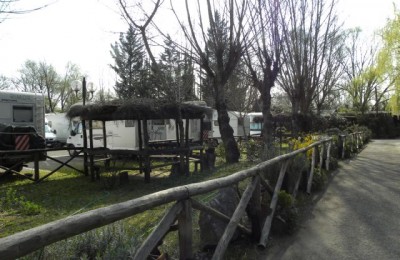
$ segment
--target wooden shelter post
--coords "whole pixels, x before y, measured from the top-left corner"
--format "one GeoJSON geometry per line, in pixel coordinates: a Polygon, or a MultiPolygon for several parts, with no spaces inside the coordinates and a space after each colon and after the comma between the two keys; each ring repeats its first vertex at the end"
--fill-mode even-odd
{"type": "Polygon", "coordinates": [[[91,180],[94,181],[95,181],[96,178],[95,173],[94,165],[93,144],[93,121],[91,120],[89,120],[89,145],[90,151],[91,151],[89,155],[90,171],[91,180]]]}
{"type": "Polygon", "coordinates": [[[145,178],[145,182],[150,182],[150,177],[151,167],[150,163],[149,146],[149,138],[147,126],[147,121],[145,118],[143,121],[144,148],[144,156],[145,164],[144,168],[145,178]]]}
{"type": "Polygon", "coordinates": [[[139,153],[139,172],[142,173],[143,165],[142,161],[143,157],[142,155],[143,147],[142,125],[142,121],[139,119],[138,121],[137,119],[138,125],[138,131],[139,153]]]}

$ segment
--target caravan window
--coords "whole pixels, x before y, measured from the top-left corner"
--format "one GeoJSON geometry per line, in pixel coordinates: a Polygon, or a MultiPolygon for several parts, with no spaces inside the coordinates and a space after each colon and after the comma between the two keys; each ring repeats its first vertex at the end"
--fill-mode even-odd
{"type": "Polygon", "coordinates": [[[33,123],[33,107],[23,106],[13,106],[13,122],[29,122],[33,123]]]}

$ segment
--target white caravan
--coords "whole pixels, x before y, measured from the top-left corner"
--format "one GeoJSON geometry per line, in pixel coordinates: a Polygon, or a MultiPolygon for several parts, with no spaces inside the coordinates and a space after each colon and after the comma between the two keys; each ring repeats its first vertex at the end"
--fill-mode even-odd
{"type": "MultiPolygon", "coordinates": [[[[50,127],[49,131],[53,130],[53,133],[57,136],[53,137],[56,138],[52,141],[57,145],[62,145],[66,144],[68,138],[70,133],[71,128],[70,127],[70,120],[67,118],[65,113],[47,113],[49,114],[45,114],[46,120],[46,124],[50,127]]],[[[48,138],[46,136],[46,142],[48,138]]]]}
{"type": "Polygon", "coordinates": [[[44,95],[36,93],[5,91],[0,91],[0,123],[7,125],[22,126],[30,126],[35,128],[36,132],[40,135],[44,137],[45,135],[45,115],[44,111],[45,107],[44,95]]]}
{"type": "MultiPolygon", "coordinates": [[[[138,120],[117,120],[115,121],[106,121],[106,128],[107,148],[112,149],[118,149],[137,150],[139,149],[138,126],[138,120]]],[[[147,125],[148,133],[150,142],[155,142],[176,141],[176,127],[175,120],[171,119],[158,119],[156,120],[148,120],[147,125]]],[[[71,122],[71,128],[70,135],[67,140],[67,145],[71,148],[79,148],[83,147],[83,139],[82,124],[79,119],[73,119],[71,122]]],[[[93,147],[103,147],[104,142],[103,137],[103,126],[101,121],[92,121],[93,141],[93,147]]],[[[196,141],[200,140],[200,119],[189,119],[189,138],[192,141],[196,141]]],[[[87,136],[89,137],[89,132],[87,129],[87,136]]],[[[184,121],[184,128],[185,126],[185,119],[184,121]]],[[[88,147],[89,145],[89,139],[88,140],[88,147]]]]}
{"type": "MultiPolygon", "coordinates": [[[[234,132],[233,134],[235,138],[243,137],[249,135],[250,131],[250,122],[248,117],[246,114],[234,111],[228,111],[228,114],[230,119],[229,123],[232,128],[234,132]]],[[[206,123],[207,121],[211,123],[211,125],[210,129],[208,133],[208,138],[211,139],[217,140],[217,141],[221,139],[221,134],[219,128],[218,118],[218,114],[217,110],[213,109],[212,114],[207,116],[209,117],[205,119],[206,123]]]]}

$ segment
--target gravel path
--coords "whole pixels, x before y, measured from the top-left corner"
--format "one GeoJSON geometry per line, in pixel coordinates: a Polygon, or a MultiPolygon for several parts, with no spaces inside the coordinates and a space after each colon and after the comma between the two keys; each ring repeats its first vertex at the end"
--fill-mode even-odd
{"type": "Polygon", "coordinates": [[[400,140],[374,140],[358,155],[353,159],[341,163],[338,171],[325,192],[313,208],[308,218],[297,233],[291,237],[275,243],[267,250],[266,259],[380,259],[400,259],[400,140]]]}

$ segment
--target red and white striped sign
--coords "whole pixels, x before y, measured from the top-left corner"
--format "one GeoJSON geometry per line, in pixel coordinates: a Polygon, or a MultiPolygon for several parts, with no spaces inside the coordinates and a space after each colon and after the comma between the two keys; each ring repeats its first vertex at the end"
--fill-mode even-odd
{"type": "Polygon", "coordinates": [[[29,135],[17,135],[15,138],[15,150],[25,150],[29,149],[30,144],[29,143],[29,135]]]}
{"type": "Polygon", "coordinates": [[[209,131],[207,130],[203,130],[203,140],[208,140],[209,136],[209,131]]]}

